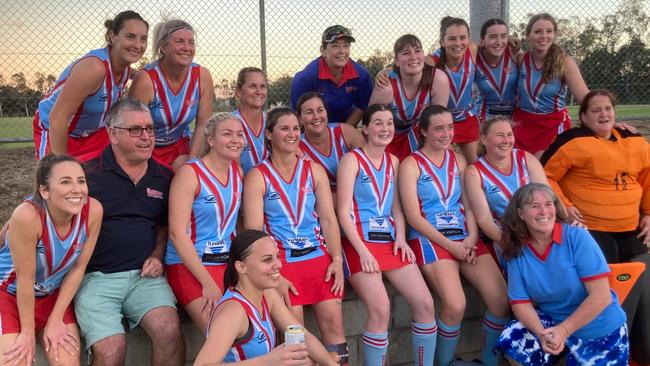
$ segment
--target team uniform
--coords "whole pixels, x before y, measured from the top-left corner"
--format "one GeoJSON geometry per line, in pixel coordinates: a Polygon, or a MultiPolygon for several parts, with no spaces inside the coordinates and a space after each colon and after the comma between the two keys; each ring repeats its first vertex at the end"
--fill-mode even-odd
{"type": "Polygon", "coordinates": [[[39,103],[33,122],[35,149],[35,157],[39,160],[50,153],[50,113],[58,98],[73,68],[79,61],[91,57],[99,59],[105,67],[105,78],[97,91],[87,96],[69,120],[67,146],[68,154],[77,158],[82,161],[86,161],[98,156],[109,143],[108,135],[105,128],[105,117],[110,107],[118,101],[130,77],[130,70],[128,66],[122,71],[120,80],[115,79],[110,60],[108,47],[91,51],[67,67],[56,82],[54,86],[39,103]]]}
{"type": "Polygon", "coordinates": [[[393,120],[395,127],[395,134],[393,139],[387,149],[388,152],[393,154],[398,157],[400,161],[418,149],[419,140],[419,131],[418,118],[425,107],[431,104],[431,99],[430,90],[426,90],[418,89],[416,94],[411,100],[407,97],[400,78],[399,73],[392,70],[388,75],[393,94],[393,99],[389,105],[393,116],[393,120]]]}
{"type": "MultiPolygon", "coordinates": [[[[477,109],[472,92],[472,87],[475,76],[476,66],[472,58],[471,53],[468,47],[460,64],[456,69],[445,65],[444,69],[448,77],[450,89],[449,95],[448,108],[453,117],[454,123],[454,143],[465,143],[479,140],[479,121],[477,115],[477,109]]],[[[434,62],[438,63],[440,60],[441,49],[437,49],[432,55],[434,62]]]]}
{"type": "Polygon", "coordinates": [[[529,52],[524,55],[519,71],[517,94],[518,105],[513,114],[513,119],[516,123],[513,129],[516,147],[533,153],[544,150],[550,145],[557,135],[570,128],[571,124],[571,119],[566,108],[566,97],[567,85],[559,78],[544,82],[543,77],[543,69],[538,69],[529,52]]]}
{"type": "MultiPolygon", "coordinates": [[[[194,245],[197,255],[222,291],[224,290],[223,279],[226,265],[228,261],[230,245],[236,234],[237,217],[241,201],[243,183],[237,163],[232,161],[228,170],[228,179],[223,183],[219,181],[200,159],[195,159],[187,163],[194,170],[199,184],[192,205],[192,210],[187,230],[188,235],[194,245]]],[[[173,242],[169,239],[165,258],[167,279],[181,305],[185,305],[202,296],[202,286],[184,264],[177,252],[173,242]]]]}
{"type": "Polygon", "coordinates": [[[269,152],[265,144],[264,130],[266,129],[267,117],[266,113],[262,111],[262,121],[259,132],[256,134],[252,129],[250,124],[243,115],[239,109],[237,109],[231,113],[236,117],[241,120],[244,129],[245,142],[240,157],[240,163],[245,174],[251,169],[256,166],[269,157],[269,152]]]}
{"type": "MultiPolygon", "coordinates": [[[[462,187],[460,177],[460,170],[454,152],[446,149],[444,158],[439,167],[420,151],[417,151],[411,155],[417,164],[420,172],[416,186],[418,201],[421,213],[434,228],[446,237],[454,241],[461,241],[469,235],[467,230],[461,196],[462,187]]],[[[441,259],[457,260],[454,256],[437,243],[432,242],[425,236],[410,227],[408,234],[409,244],[415,253],[418,265],[426,265],[441,259]]],[[[480,240],[477,244],[476,257],[488,253],[488,249],[480,240]]]]}
{"type": "Polygon", "coordinates": [[[257,167],[264,178],[265,184],[265,192],[263,197],[264,207],[264,218],[263,227],[264,231],[273,236],[280,246],[280,257],[283,264],[281,274],[296,286],[299,296],[289,292],[291,305],[309,305],[339,297],[330,291],[334,279],[324,282],[325,274],[332,260],[326,249],[316,211],[315,185],[310,160],[302,159],[297,160],[293,175],[289,181],[285,180],[272,164],[271,160],[267,159],[257,167]]]}
{"type": "Polygon", "coordinates": [[[515,107],[517,92],[517,86],[519,74],[517,65],[510,52],[509,48],[506,48],[505,52],[496,65],[490,65],[483,56],[482,52],[478,51],[477,58],[476,74],[474,80],[481,95],[480,101],[477,106],[478,116],[481,121],[484,121],[495,116],[501,115],[510,117],[515,107]]]}
{"type": "Polygon", "coordinates": [[[170,166],[179,155],[188,155],[190,151],[190,142],[192,134],[190,128],[191,122],[196,118],[200,97],[200,72],[201,68],[197,63],[191,63],[181,87],[176,91],[171,88],[160,66],[159,60],[145,66],[144,70],[149,76],[152,82],[154,96],[149,106],[153,121],[155,132],[155,147],[153,153],[154,158],[170,166]]]}
{"type": "Polygon", "coordinates": [[[298,100],[303,94],[313,91],[320,93],[325,101],[325,105],[330,123],[339,122],[344,123],[355,109],[367,110],[372,88],[372,79],[367,70],[361,65],[351,60],[343,68],[341,79],[337,82],[333,81],[333,77],[324,59],[319,57],[308,64],[305,69],[295,74],[291,84],[291,107],[295,110],[298,100]]]}
{"type": "MultiPolygon", "coordinates": [[[[393,245],[395,238],[395,231],[392,210],[395,186],[395,174],[389,153],[385,152],[379,167],[375,167],[362,148],[357,148],[351,152],[357,161],[358,165],[358,171],[353,188],[353,204],[351,217],[359,236],[376,259],[382,271],[386,271],[400,268],[408,264],[401,261],[400,257],[393,254],[393,245]]],[[[358,253],[347,240],[343,238],[344,262],[344,270],[348,276],[362,271],[358,253]]]]}
{"type": "MultiPolygon", "coordinates": [[[[276,334],[266,299],[262,296],[262,308],[261,314],[258,310],[246,297],[234,288],[229,288],[219,300],[214,310],[222,304],[229,301],[235,301],[240,304],[246,313],[249,323],[247,332],[243,337],[236,339],[233,345],[223,359],[223,363],[232,363],[251,359],[268,354],[274,349],[276,342],[276,334]]],[[[211,321],[209,321],[206,336],[209,335],[211,321]]]]}
{"type": "MultiPolygon", "coordinates": [[[[32,197],[24,201],[33,205],[41,214],[42,234],[36,245],[36,261],[34,283],[33,287],[35,298],[34,314],[35,318],[35,330],[38,331],[44,327],[55,304],[58,296],[58,291],[63,281],[65,276],[76,261],[82,250],[88,235],[88,221],[90,202],[86,202],[80,213],[74,216],[68,232],[62,236],[57,231],[46,207],[40,209],[34,201],[32,197]]],[[[10,230],[6,235],[4,244],[0,249],[0,305],[0,335],[20,332],[20,320],[16,298],[17,288],[17,276],[10,249],[11,235],[10,230]]],[[[76,323],[71,305],[64,313],[64,324],[76,323]]]]}
{"type": "Polygon", "coordinates": [[[341,159],[348,151],[344,135],[340,124],[330,124],[328,127],[330,146],[330,153],[327,155],[320,151],[308,141],[304,134],[302,136],[300,142],[300,148],[309,159],[318,163],[323,167],[327,175],[333,192],[336,191],[336,178],[338,166],[341,159]]]}
{"type": "MultiPolygon", "coordinates": [[[[608,276],[610,271],[602,254],[596,243],[586,230],[564,224],[556,223],[553,233],[553,240],[545,253],[538,253],[529,243],[524,247],[521,255],[508,261],[508,294],[511,305],[533,303],[545,328],[559,324],[575,312],[588,295],[584,283],[608,276]]],[[[568,355],[567,365],[628,365],[628,343],[625,313],[619,305],[616,294],[611,289],[611,303],[592,320],[569,336],[565,342],[568,355]]],[[[520,321],[513,321],[504,330],[499,340],[498,347],[507,355],[519,363],[525,365],[549,365],[557,361],[558,356],[553,356],[543,351],[538,339],[520,321]]]]}

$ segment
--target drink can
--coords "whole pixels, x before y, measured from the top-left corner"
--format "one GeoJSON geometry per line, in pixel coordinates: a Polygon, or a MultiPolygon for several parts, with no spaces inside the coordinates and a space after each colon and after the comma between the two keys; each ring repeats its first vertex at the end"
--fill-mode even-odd
{"type": "Polygon", "coordinates": [[[285,332],[285,343],[288,345],[305,343],[305,333],[304,328],[300,325],[289,325],[285,332]]]}

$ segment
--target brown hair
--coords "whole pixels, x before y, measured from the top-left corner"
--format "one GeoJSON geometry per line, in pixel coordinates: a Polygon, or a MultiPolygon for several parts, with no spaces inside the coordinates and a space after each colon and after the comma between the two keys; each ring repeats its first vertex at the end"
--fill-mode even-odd
{"type": "Polygon", "coordinates": [[[224,289],[227,289],[236,285],[239,280],[239,274],[234,266],[237,261],[244,261],[250,254],[252,245],[259,240],[269,236],[268,234],[262,231],[252,229],[248,229],[242,231],[236,235],[231,244],[229,252],[229,256],[224,275],[224,289]]]}
{"type": "Polygon", "coordinates": [[[49,183],[54,167],[59,164],[65,162],[73,162],[78,164],[83,169],[83,165],[75,158],[65,154],[61,155],[49,154],[38,161],[35,172],[34,179],[33,201],[42,208],[45,208],[44,200],[40,193],[41,187],[49,188],[49,183]]]}
{"type": "Polygon", "coordinates": [[[362,119],[362,125],[366,127],[368,126],[374,114],[381,111],[387,111],[392,112],[389,106],[388,105],[376,103],[369,106],[364,112],[362,119]]]}
{"type": "MultiPolygon", "coordinates": [[[[267,115],[267,120],[266,129],[268,132],[272,132],[275,126],[278,122],[281,117],[287,115],[294,115],[300,124],[300,120],[297,114],[291,108],[285,107],[277,107],[270,110],[267,115]]],[[[271,141],[265,138],[265,144],[270,153],[271,151],[271,141]]]]}
{"type": "MultiPolygon", "coordinates": [[[[398,57],[399,52],[408,47],[416,47],[422,49],[422,44],[420,40],[415,35],[407,34],[400,37],[395,41],[393,49],[394,53],[395,62],[393,63],[392,68],[395,72],[399,74],[399,68],[396,61],[398,57]]],[[[425,63],[422,72],[422,74],[419,85],[419,89],[424,91],[428,91],[431,87],[433,82],[434,72],[433,67],[425,63]]]]}
{"type": "Polygon", "coordinates": [[[308,92],[300,96],[296,104],[296,108],[295,109],[298,116],[300,116],[302,111],[302,105],[306,102],[312,99],[318,99],[322,102],[323,106],[325,106],[325,102],[324,98],[322,94],[318,92],[308,92]]]}
{"type": "Polygon", "coordinates": [[[615,95],[608,90],[604,89],[595,89],[588,92],[583,98],[580,104],[579,109],[579,118],[582,126],[584,123],[582,119],[582,115],[587,113],[591,99],[597,96],[604,96],[608,97],[612,105],[612,107],[616,107],[617,101],[615,95]]]}
{"type": "Polygon", "coordinates": [[[121,30],[124,26],[124,23],[129,20],[138,20],[143,22],[148,30],[149,24],[136,12],[131,10],[127,10],[119,13],[112,19],[107,19],[104,23],[105,29],[106,27],[105,37],[108,47],[111,47],[112,45],[110,38],[111,34],[117,35],[121,30]]]}
{"type": "Polygon", "coordinates": [[[448,28],[452,26],[462,26],[466,27],[469,35],[469,27],[468,23],[464,20],[460,18],[450,17],[452,16],[446,16],[441,20],[440,27],[440,39],[441,49],[439,61],[435,64],[437,68],[444,69],[446,65],[447,61],[446,56],[446,52],[442,44],[448,28]]]}
{"type": "Polygon", "coordinates": [[[484,22],[481,27],[480,32],[480,39],[484,39],[487,34],[487,32],[488,28],[494,25],[505,25],[507,30],[509,28],[506,22],[501,19],[497,18],[491,18],[484,22]]]}
{"type": "Polygon", "coordinates": [[[502,220],[503,228],[499,244],[500,244],[504,258],[508,260],[518,257],[522,252],[526,242],[530,239],[530,233],[526,224],[519,216],[519,211],[526,204],[530,203],[535,192],[542,191],[552,200],[556,211],[556,222],[563,222],[567,221],[568,216],[563,205],[557,196],[549,186],[539,183],[530,183],[519,188],[512,197],[507,207],[502,220]]]}
{"type": "Polygon", "coordinates": [[[243,67],[238,73],[236,81],[236,87],[237,89],[241,89],[246,81],[246,76],[250,73],[259,73],[263,75],[266,83],[267,82],[268,84],[267,78],[263,71],[260,68],[256,67],[243,67]]]}
{"type": "MultiPolygon", "coordinates": [[[[566,55],[565,51],[557,44],[555,43],[556,37],[553,42],[544,58],[543,69],[543,73],[542,77],[544,82],[548,82],[554,79],[562,77],[564,70],[564,66],[563,62],[566,55]]],[[[557,36],[557,23],[553,16],[547,13],[540,13],[542,14],[537,14],[531,17],[526,27],[526,36],[529,36],[535,23],[540,20],[546,20],[552,23],[554,31],[557,36]]]]}
{"type": "MultiPolygon", "coordinates": [[[[432,116],[439,115],[445,113],[450,113],[448,108],[444,106],[438,105],[429,105],[422,111],[418,121],[420,131],[427,131],[430,125],[432,116]]],[[[425,142],[425,138],[424,134],[420,133],[419,139],[418,144],[419,142],[418,148],[422,148],[425,142]]]]}
{"type": "MultiPolygon", "coordinates": [[[[481,125],[480,136],[482,137],[487,135],[490,129],[495,123],[502,122],[507,122],[512,128],[514,123],[510,118],[505,116],[498,115],[485,120],[481,125]]],[[[479,143],[477,149],[477,155],[480,156],[485,155],[486,151],[486,147],[479,138],[479,143]]]]}
{"type": "Polygon", "coordinates": [[[160,47],[165,44],[168,40],[170,35],[178,30],[183,29],[189,30],[194,34],[194,29],[190,24],[183,20],[177,19],[172,19],[168,20],[165,20],[155,25],[153,31],[153,35],[152,52],[153,58],[162,58],[164,55],[160,51],[160,47]]]}

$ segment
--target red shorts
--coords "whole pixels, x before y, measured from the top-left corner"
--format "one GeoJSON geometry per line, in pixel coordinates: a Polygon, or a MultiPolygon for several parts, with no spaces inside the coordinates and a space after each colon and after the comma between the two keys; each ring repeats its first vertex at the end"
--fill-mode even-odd
{"type": "MultiPolygon", "coordinates": [[[[165,266],[167,280],[176,298],[181,305],[185,306],[202,296],[202,287],[200,283],[191,272],[184,264],[174,264],[165,266]]],[[[224,276],[226,265],[214,265],[210,266],[204,266],[223,293],[224,291],[224,276]]]]}
{"type": "MultiPolygon", "coordinates": [[[[419,266],[433,263],[439,260],[448,259],[458,261],[450,252],[440,245],[432,242],[425,238],[420,237],[415,239],[409,240],[409,244],[415,254],[417,263],[419,266]]],[[[490,253],[488,247],[479,239],[476,245],[476,258],[490,253]]]]}
{"type": "Polygon", "coordinates": [[[396,134],[390,144],[387,146],[386,151],[394,155],[401,161],[412,153],[418,149],[419,141],[420,137],[419,126],[416,126],[404,133],[398,135],[396,134]]]}
{"type": "MultiPolygon", "coordinates": [[[[21,328],[16,296],[0,289],[0,335],[19,333],[21,328]]],[[[40,331],[46,324],[58,297],[58,290],[49,295],[41,297],[35,297],[35,305],[34,309],[35,321],[35,332],[40,331]]],[[[76,320],[73,309],[72,304],[70,304],[64,314],[63,320],[64,324],[76,324],[76,320]]]]}
{"type": "MultiPolygon", "coordinates": [[[[410,264],[408,261],[402,262],[400,252],[397,256],[393,254],[393,242],[382,243],[364,242],[364,243],[378,263],[381,271],[388,271],[400,268],[410,264]]],[[[362,271],[359,255],[358,254],[347,238],[341,238],[342,242],[342,247],[344,254],[344,268],[347,274],[350,276],[362,271]]]]}
{"type": "Polygon", "coordinates": [[[480,124],[479,120],[477,116],[469,116],[464,121],[454,122],[454,137],[452,141],[454,143],[467,143],[477,141],[479,140],[480,128],[480,124]]]}
{"type": "MultiPolygon", "coordinates": [[[[102,127],[91,135],[77,138],[73,137],[68,137],[67,144],[67,154],[76,158],[82,162],[90,160],[99,156],[104,149],[109,145],[110,141],[106,129],[102,127]]],[[[42,129],[39,125],[39,115],[37,112],[33,121],[34,140],[35,148],[35,157],[38,161],[51,152],[49,136],[49,130],[42,129]]]]}
{"type": "Polygon", "coordinates": [[[527,112],[517,108],[513,114],[514,125],[513,130],[515,138],[515,148],[522,149],[533,154],[537,152],[546,150],[559,134],[567,130],[571,127],[571,117],[566,109],[557,112],[546,114],[536,114],[527,112]]]}
{"type": "Polygon", "coordinates": [[[325,278],[327,269],[332,262],[331,256],[324,250],[324,255],[303,261],[287,262],[284,256],[281,255],[282,267],[280,271],[283,277],[290,281],[297,290],[299,295],[295,295],[289,290],[289,295],[292,306],[316,304],[326,300],[342,298],[331,291],[334,281],[333,275],[329,281],[325,282],[325,278]]]}
{"type": "Polygon", "coordinates": [[[165,164],[170,167],[177,157],[181,155],[189,155],[191,150],[190,143],[190,138],[186,137],[183,137],[176,142],[170,145],[161,147],[155,147],[152,154],[153,158],[160,162],[165,164]]]}

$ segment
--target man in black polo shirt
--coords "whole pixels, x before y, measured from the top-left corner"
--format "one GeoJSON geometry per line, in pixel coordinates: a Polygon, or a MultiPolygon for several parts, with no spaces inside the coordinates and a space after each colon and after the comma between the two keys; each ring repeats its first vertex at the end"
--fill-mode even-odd
{"type": "Polygon", "coordinates": [[[153,347],[151,364],[156,365],[180,365],[184,363],[185,347],[181,332],[173,294],[163,274],[163,259],[167,235],[167,209],[169,188],[172,172],[151,159],[154,142],[152,118],[146,105],[130,98],[113,105],[106,118],[110,144],[99,157],[87,163],[86,171],[90,195],[100,201],[104,208],[104,217],[96,248],[87,267],[87,272],[75,299],[75,311],[82,334],[85,338],[87,347],[92,347],[93,365],[123,365],[125,361],[126,343],[121,321],[125,316],[131,328],[140,325],[152,339],[153,347]]]}

